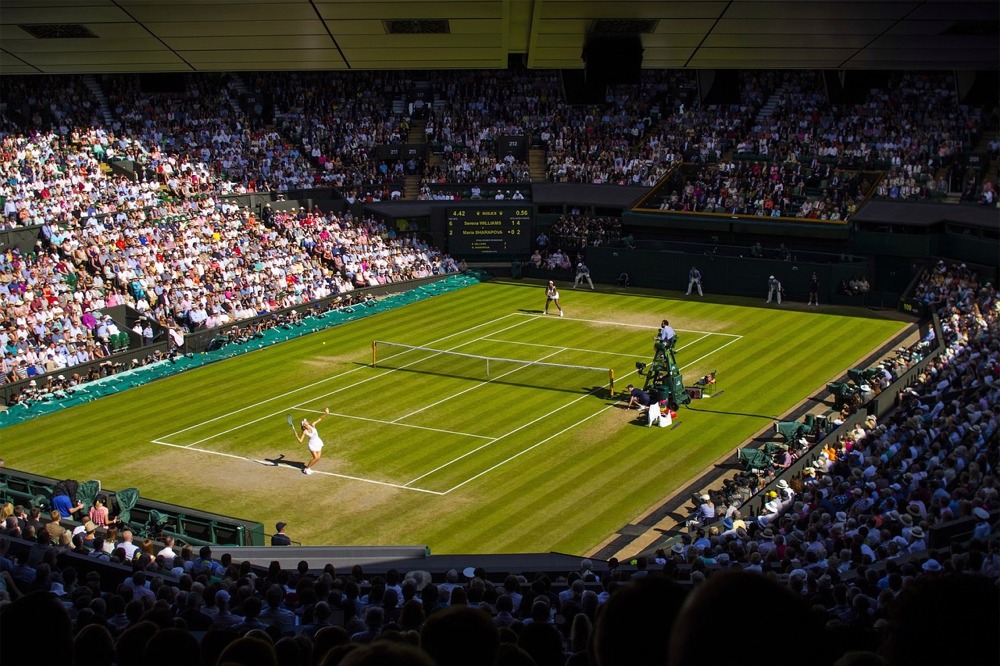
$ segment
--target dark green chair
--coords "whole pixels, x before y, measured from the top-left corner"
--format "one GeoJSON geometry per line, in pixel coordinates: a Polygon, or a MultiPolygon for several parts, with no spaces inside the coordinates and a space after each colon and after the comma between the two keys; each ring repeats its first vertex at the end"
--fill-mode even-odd
{"type": "Polygon", "coordinates": [[[101,483],[97,480],[90,480],[79,483],[77,494],[77,499],[83,503],[85,512],[89,512],[101,490],[101,483]]]}
{"type": "Polygon", "coordinates": [[[738,448],[737,451],[739,461],[747,472],[758,472],[771,466],[771,459],[769,455],[760,449],[750,448],[738,448]]]}
{"type": "Polygon", "coordinates": [[[788,442],[793,442],[802,437],[806,428],[806,424],[797,422],[780,422],[776,424],[776,432],[780,435],[788,442]]]}
{"type": "Polygon", "coordinates": [[[134,488],[126,488],[115,493],[115,499],[118,504],[119,511],[118,515],[122,523],[127,525],[131,519],[132,515],[132,511],[138,502],[140,495],[138,489],[134,488]]]}

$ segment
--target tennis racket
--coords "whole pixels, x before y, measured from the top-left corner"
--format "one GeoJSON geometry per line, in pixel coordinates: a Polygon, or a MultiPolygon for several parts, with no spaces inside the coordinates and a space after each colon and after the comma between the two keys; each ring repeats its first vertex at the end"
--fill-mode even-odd
{"type": "Polygon", "coordinates": [[[286,417],[287,422],[292,429],[293,433],[296,433],[294,422],[292,417],[289,413],[286,417]]]}

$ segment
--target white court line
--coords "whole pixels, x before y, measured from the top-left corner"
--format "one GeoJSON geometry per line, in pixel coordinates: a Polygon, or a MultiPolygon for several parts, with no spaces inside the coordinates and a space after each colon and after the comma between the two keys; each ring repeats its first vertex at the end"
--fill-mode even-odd
{"type": "MultiPolygon", "coordinates": [[[[646,325],[600,320],[582,319],[584,318],[569,317],[570,320],[597,324],[654,330],[659,330],[659,327],[653,327],[646,325]]],[[[741,335],[718,332],[703,331],[688,329],[674,329],[678,332],[687,332],[711,335],[718,335],[732,337],[744,337],[741,335]]],[[[521,312],[513,313],[515,315],[536,318],[547,318],[547,315],[536,314],[521,312]]]]}
{"type": "MultiPolygon", "coordinates": [[[[408,366],[404,365],[396,369],[392,369],[329,392],[306,401],[240,424],[232,428],[218,432],[187,445],[191,447],[243,428],[253,424],[279,415],[291,409],[299,409],[300,405],[312,403],[316,401],[356,387],[371,381],[380,379],[389,373],[398,371],[408,366]]],[[[207,424],[229,415],[233,415],[264,403],[272,401],[274,397],[265,400],[204,422],[198,425],[207,424]]],[[[370,366],[362,366],[332,376],[309,385],[311,387],[336,378],[364,369],[371,369],[370,366]]],[[[521,325],[527,322],[519,322],[498,331],[500,333],[521,325]]],[[[452,347],[453,350],[480,340],[476,339],[452,347]]],[[[183,430],[163,436],[169,437],[198,426],[192,426],[183,430]]],[[[453,334],[432,342],[439,342],[458,334],[453,334]]],[[[494,323],[512,315],[506,315],[490,323],[494,323]]],[[[296,389],[281,395],[288,395],[302,389],[296,389]]],[[[481,325],[466,330],[473,330],[481,325]]]]}
{"type": "MultiPolygon", "coordinates": [[[[524,369],[527,366],[515,368],[494,378],[478,383],[477,384],[436,402],[429,404],[414,411],[399,417],[390,423],[395,424],[400,420],[408,418],[433,407],[451,400],[471,391],[481,388],[497,380],[524,369]]],[[[544,356],[536,362],[541,362],[559,353],[561,353],[562,349],[556,349],[558,350],[544,356]]]]}
{"type": "Polygon", "coordinates": [[[500,462],[441,493],[445,495],[475,480],[547,442],[556,437],[601,414],[609,409],[615,407],[615,405],[608,405],[607,407],[592,414],[561,430],[500,462]]]}
{"type": "Polygon", "coordinates": [[[586,349],[579,348],[565,347],[536,343],[532,343],[508,340],[489,338],[483,338],[482,341],[488,342],[538,347],[558,349],[566,351],[571,351],[595,354],[599,354],[621,356],[625,356],[631,358],[635,358],[636,354],[625,353],[586,349]]]}
{"type": "MultiPolygon", "coordinates": [[[[498,440],[509,436],[581,400],[591,396],[595,392],[590,392],[543,416],[516,428],[451,461],[444,464],[404,484],[396,484],[347,475],[321,471],[315,472],[330,476],[340,478],[436,495],[443,495],[457,489],[556,437],[581,423],[587,421],[613,406],[609,406],[544,439],[464,481],[444,492],[427,490],[410,485],[423,478],[468,456],[490,445],[498,440]]],[[[361,366],[323,379],[308,385],[300,387],[219,416],[167,435],[169,437],[259,406],[360,370],[369,369],[369,366],[361,366]]],[[[270,464],[266,461],[261,461],[241,456],[197,448],[198,441],[190,445],[180,445],[158,440],[151,440],[156,444],[238,459],[270,464]]],[[[540,315],[525,315],[525,313],[511,313],[484,323],[474,326],[427,343],[433,344],[462,335],[474,330],[497,323],[512,316],[520,315],[538,318],[540,315]]],[[[704,336],[711,335],[721,335],[736,338],[731,341],[683,367],[689,367],[743,337],[742,335],[699,331],[686,331],[682,329],[677,329],[682,331],[700,333],[704,336]]],[[[392,369],[348,386],[337,389],[323,396],[311,399],[301,404],[307,404],[315,402],[321,398],[341,392],[396,371],[392,369]]],[[[656,329],[652,327],[605,321],[576,319],[580,321],[626,327],[656,329]]],[[[287,408],[255,420],[238,427],[243,427],[285,412],[287,408]]],[[[457,345],[451,349],[457,349],[467,344],[488,339],[484,336],[468,342],[457,345]]],[[[521,325],[515,324],[492,334],[501,333],[521,325]]],[[[465,433],[455,433],[471,437],[490,438],[479,435],[472,435],[465,433]]],[[[377,420],[341,415],[348,418],[357,418],[361,420],[377,420]]],[[[211,439],[217,436],[239,428],[235,428],[206,439],[211,439]]],[[[395,424],[410,427],[421,427],[402,424],[395,424]]],[[[287,409],[298,409],[297,405],[287,409]]]]}
{"type": "MultiPolygon", "coordinates": [[[[557,346],[538,343],[532,343],[500,339],[486,338],[482,338],[478,341],[484,341],[505,344],[509,344],[550,348],[555,348],[567,351],[572,351],[595,354],[600,354],[620,356],[635,358],[639,353],[626,353],[616,352],[557,346]]],[[[676,348],[675,351],[680,351],[708,337],[708,332],[685,345],[676,348]]]]}
{"type": "MultiPolygon", "coordinates": [[[[329,415],[341,418],[396,425],[400,427],[424,430],[479,439],[493,440],[497,438],[491,436],[468,433],[412,424],[398,423],[394,421],[387,421],[383,419],[378,419],[334,412],[330,412],[329,415]]],[[[326,414],[321,410],[299,408],[300,411],[311,412],[319,414],[326,414]]]]}
{"type": "Polygon", "coordinates": [[[458,461],[491,445],[501,439],[505,438],[538,422],[545,419],[558,412],[582,400],[595,395],[596,389],[578,397],[571,401],[553,410],[498,437],[492,442],[484,444],[477,448],[463,454],[411,480],[405,484],[406,486],[417,481],[458,461]]]}
{"type": "MultiPolygon", "coordinates": [[[[253,409],[267,403],[322,384],[352,373],[371,368],[367,365],[348,370],[269,398],[201,422],[180,430],[164,435],[163,438],[168,438],[248,410],[253,409]]],[[[509,317],[515,316],[515,312],[484,323],[471,327],[450,335],[438,339],[427,344],[434,344],[485,326],[494,324],[509,317]]],[[[313,402],[312,399],[306,402],[313,402]]]]}
{"type": "MultiPolygon", "coordinates": [[[[407,490],[435,495],[443,495],[443,492],[407,486],[365,478],[319,470],[314,470],[314,474],[321,474],[333,477],[407,490]]],[[[190,447],[154,440],[152,442],[165,446],[182,449],[186,451],[192,451],[242,460],[247,460],[258,463],[289,468],[297,470],[301,473],[300,468],[284,463],[275,464],[269,461],[215,451],[190,447]]]]}
{"type": "Polygon", "coordinates": [[[718,348],[713,350],[693,361],[680,368],[682,370],[687,368],[699,362],[705,358],[738,341],[743,338],[740,335],[739,337],[724,344],[718,348]]]}
{"type": "MultiPolygon", "coordinates": [[[[603,410],[600,410],[569,427],[546,438],[500,462],[490,468],[479,473],[444,492],[446,494],[514,459],[574,427],[579,424],[596,416],[614,405],[610,405],[603,410]]],[[[594,393],[591,392],[576,399],[542,417],[500,436],[493,442],[487,443],[442,465],[435,469],[408,482],[413,483],[471,454],[481,450],[506,437],[526,427],[559,411],[594,393]]],[[[686,365],[682,369],[692,366],[705,358],[742,338],[739,336],[686,365]]]]}

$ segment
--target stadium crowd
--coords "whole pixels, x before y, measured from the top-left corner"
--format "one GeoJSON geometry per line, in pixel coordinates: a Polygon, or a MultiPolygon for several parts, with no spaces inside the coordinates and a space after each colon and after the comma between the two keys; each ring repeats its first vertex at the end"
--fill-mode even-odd
{"type": "Polygon", "coordinates": [[[389,200],[393,191],[399,188],[406,173],[415,173],[419,168],[417,162],[377,159],[378,147],[405,143],[408,139],[411,117],[393,108],[394,95],[405,94],[405,78],[398,72],[358,72],[347,75],[331,73],[284,73],[253,74],[254,89],[273,94],[275,119],[286,135],[298,141],[311,161],[310,175],[299,187],[332,186],[342,190],[347,198],[364,201],[389,200]]]}
{"type": "Polygon", "coordinates": [[[845,220],[856,211],[871,186],[862,172],[843,172],[828,164],[822,165],[817,162],[811,168],[799,162],[774,163],[742,161],[722,162],[701,168],[696,173],[676,179],[675,188],[668,196],[663,196],[659,209],[664,210],[694,212],[710,212],[771,217],[798,217],[810,219],[845,220]],[[819,194],[809,196],[809,188],[815,189],[819,194]]]}
{"type": "MultiPolygon", "coordinates": [[[[830,101],[822,76],[814,72],[784,72],[778,81],[773,74],[762,76],[761,96],[768,95],[770,108],[762,107],[738,138],[732,160],[701,159],[714,165],[678,175],[668,196],[661,196],[661,210],[722,212],[762,216],[786,216],[835,220],[848,218],[867,194],[894,199],[928,199],[942,197],[951,187],[946,170],[960,153],[971,150],[982,134],[984,109],[960,105],[949,73],[899,73],[891,76],[884,86],[872,89],[863,104],[838,104],[830,101]],[[886,172],[880,180],[877,172],[886,172]]],[[[992,182],[974,182],[967,199],[981,201],[983,192],[994,190],[992,182]]]]}
{"type": "MultiPolygon", "coordinates": [[[[228,194],[334,185],[352,202],[390,198],[405,173],[450,183],[525,182],[527,165],[496,150],[499,137],[529,134],[547,148],[547,175],[551,181],[652,185],[677,162],[701,163],[668,204],[693,211],[733,207],[743,214],[847,219],[866,190],[850,166],[887,161],[891,170],[878,193],[907,199],[933,191],[934,170],[952,161],[982,131],[977,111],[959,106],[944,75],[900,74],[858,106],[831,105],[809,73],[743,72],[741,104],[705,107],[694,101],[689,73],[646,72],[643,88],[612,88],[605,107],[565,104],[551,74],[427,74],[436,100],[409,100],[405,75],[381,72],[346,75],[253,75],[253,91],[270,91],[278,129],[269,129],[262,104],[245,110],[235,77],[189,77],[185,93],[146,93],[133,77],[102,77],[112,118],[78,77],[4,78],[1,149],[3,228],[39,227],[35,252],[6,249],[0,256],[0,357],[3,382],[43,377],[64,387],[89,378],[73,374],[74,366],[112,356],[120,331],[101,311],[123,303],[145,313],[161,333],[227,325],[353,289],[459,270],[460,265],[412,234],[402,234],[373,218],[308,210],[254,212],[226,200],[228,194]],[[377,146],[405,142],[418,115],[430,144],[442,146],[442,165],[373,159],[377,146]],[[137,162],[136,179],[110,169],[117,156],[137,162]],[[724,161],[730,149],[768,158],[724,161]],[[796,209],[792,197],[820,188],[796,209]],[[771,98],[779,111],[760,115],[771,98]]],[[[966,267],[941,265],[925,273],[916,294],[941,315],[947,349],[905,393],[897,411],[825,446],[801,478],[781,478],[763,516],[743,516],[737,503],[711,508],[713,521],[656,557],[536,578],[443,575],[338,573],[332,567],[266,570],[142,539],[92,513],[69,532],[36,507],[1,507],[0,567],[3,661],[44,625],[49,660],[85,664],[174,661],[218,664],[483,663],[536,664],[692,663],[752,598],[774,612],[772,656],[794,663],[831,663],[852,648],[880,651],[886,664],[918,663],[939,649],[918,632],[933,600],[955,594],[947,649],[996,653],[996,585],[1000,572],[1000,543],[995,536],[1000,379],[997,292],[966,267]],[[81,578],[66,552],[134,568],[127,583],[111,588],[98,570],[81,578]],[[939,549],[928,547],[930,532],[956,520],[976,521],[972,540],[939,549]],[[985,593],[991,613],[970,617],[966,610],[985,593]],[[9,557],[12,539],[29,539],[34,545],[9,557]],[[806,650],[819,631],[824,652],[806,650]]],[[[613,222],[567,216],[539,248],[539,261],[572,267],[571,254],[619,237],[613,222]]]]}
{"type": "Polygon", "coordinates": [[[948,164],[966,146],[975,144],[981,133],[981,110],[960,105],[952,74],[944,72],[896,72],[883,85],[872,89],[862,103],[854,104],[831,101],[822,73],[803,71],[784,74],[773,95],[776,109],[758,120],[751,134],[737,145],[737,151],[768,156],[777,161],[800,161],[815,158],[834,158],[845,168],[864,168],[879,163],[890,164],[913,176],[948,164]]]}
{"type": "Polygon", "coordinates": [[[571,665],[653,663],[692,664],[707,634],[752,598],[780,615],[786,632],[773,653],[792,663],[831,663],[857,650],[881,664],[930,663],[945,650],[960,650],[970,664],[996,656],[1000,544],[995,531],[1000,500],[996,444],[1000,422],[1000,301],[992,284],[980,284],[973,270],[941,263],[925,271],[914,293],[941,316],[945,350],[901,396],[899,407],[880,422],[871,417],[836,441],[820,440],[803,475],[787,479],[778,469],[777,490],[759,515],[742,515],[739,500],[715,507],[709,494],[703,498],[708,520],[673,546],[627,564],[582,561],[579,570],[524,576],[519,572],[491,575],[481,569],[444,573],[381,571],[370,577],[357,565],[349,574],[303,561],[293,572],[273,562],[266,571],[228,557],[213,558],[210,547],[175,549],[171,539],[138,538],[99,503],[85,516],[69,488],[50,519],[41,507],[1,506],[0,569],[4,650],[9,650],[24,623],[44,620],[51,649],[64,649],[67,662],[103,664],[156,661],[164,641],[171,641],[170,658],[205,664],[337,664],[370,663],[571,665]],[[133,574],[120,585],[103,585],[100,568],[81,577],[67,553],[131,567],[133,574]],[[932,546],[933,531],[967,520],[969,538],[932,546]],[[919,635],[924,626],[953,632],[946,648],[919,635]],[[26,539],[33,546],[12,549],[12,539],[26,539]]]}
{"type": "MultiPolygon", "coordinates": [[[[722,161],[711,178],[762,168],[768,174],[762,183],[744,179],[726,189],[751,206],[726,206],[728,195],[710,202],[676,192],[662,204],[673,210],[729,209],[766,215],[790,206],[772,205],[791,189],[811,189],[805,218],[851,214],[836,200],[854,198],[843,186],[856,178],[847,173],[866,166],[890,171],[875,193],[879,196],[909,198],[933,195],[951,186],[934,172],[971,146],[982,133],[984,109],[959,105],[947,74],[901,73],[871,92],[863,104],[834,104],[828,100],[820,77],[811,73],[742,71],[739,105],[702,105],[695,102],[689,73],[646,71],[641,87],[610,88],[605,107],[566,105],[552,73],[427,73],[429,103],[420,110],[428,144],[443,155],[443,163],[377,159],[378,148],[407,142],[413,105],[401,105],[410,92],[400,73],[253,74],[251,91],[267,91],[278,130],[264,128],[268,119],[259,101],[245,111],[242,79],[220,75],[186,77],[184,93],[144,93],[137,77],[107,76],[101,79],[111,110],[102,122],[98,99],[79,80],[47,79],[28,89],[23,78],[4,80],[4,98],[16,100],[4,116],[4,224],[31,225],[81,209],[103,213],[148,205],[160,187],[180,196],[201,192],[233,193],[336,185],[353,201],[387,200],[402,195],[400,184],[405,173],[422,173],[424,184],[512,183],[523,186],[530,178],[525,162],[497,148],[501,137],[526,136],[546,147],[548,179],[559,182],[652,184],[674,163],[718,163],[725,154],[751,158],[752,166],[722,161]],[[101,163],[120,156],[137,161],[137,182],[109,174],[101,163]],[[513,90],[501,100],[495,90],[513,90]],[[352,93],[360,77],[362,94],[352,93]]],[[[990,204],[994,184],[976,182],[969,199],[990,204]]],[[[692,181],[705,180],[700,170],[692,181]]]]}
{"type": "Polygon", "coordinates": [[[274,129],[266,129],[263,118],[243,110],[237,99],[232,80],[221,74],[185,77],[185,91],[177,93],[147,93],[142,91],[139,77],[115,77],[108,97],[120,122],[115,124],[114,131],[137,141],[148,151],[143,162],[173,193],[188,196],[197,193],[220,192],[227,195],[235,192],[278,191],[313,186],[312,168],[296,146],[274,129]]]}
{"type": "Polygon", "coordinates": [[[179,201],[121,216],[94,216],[63,228],[52,227],[47,243],[42,239],[36,253],[26,255],[13,248],[0,257],[0,313],[7,326],[0,333],[0,361],[5,381],[15,381],[62,370],[111,355],[118,326],[102,310],[124,303],[146,315],[160,330],[192,331],[233,324],[275,311],[306,304],[356,289],[460,270],[457,261],[436,251],[413,234],[400,234],[373,218],[354,219],[350,213],[326,214],[317,210],[275,214],[266,206],[261,216],[227,201],[206,197],[179,201]]]}

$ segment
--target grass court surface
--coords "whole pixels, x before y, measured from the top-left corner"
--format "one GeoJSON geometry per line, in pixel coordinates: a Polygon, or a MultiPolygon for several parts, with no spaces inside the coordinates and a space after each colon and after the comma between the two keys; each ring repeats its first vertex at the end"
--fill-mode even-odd
{"type": "Polygon", "coordinates": [[[834,315],[819,309],[756,307],[665,295],[561,290],[566,317],[541,315],[545,292],[538,284],[494,282],[474,286],[159,381],[1,431],[8,466],[57,478],[100,479],[107,488],[137,487],[144,497],[263,522],[287,521],[292,538],[307,545],[429,545],[434,553],[592,551],[627,523],[738,446],[740,442],[894,336],[905,324],[862,313],[834,315]],[[681,408],[676,428],[648,429],[607,392],[608,371],[491,362],[489,369],[474,355],[614,370],[616,391],[644,379],[635,375],[635,362],[651,360],[653,338],[663,317],[678,331],[677,358],[687,385],[716,370],[721,394],[681,408]],[[315,420],[327,407],[332,413],[317,426],[326,445],[312,477],[300,473],[310,454],[295,439],[285,418],[315,420]],[[379,345],[380,364],[372,368],[371,342],[376,339],[452,352],[446,355],[379,345]]]}

